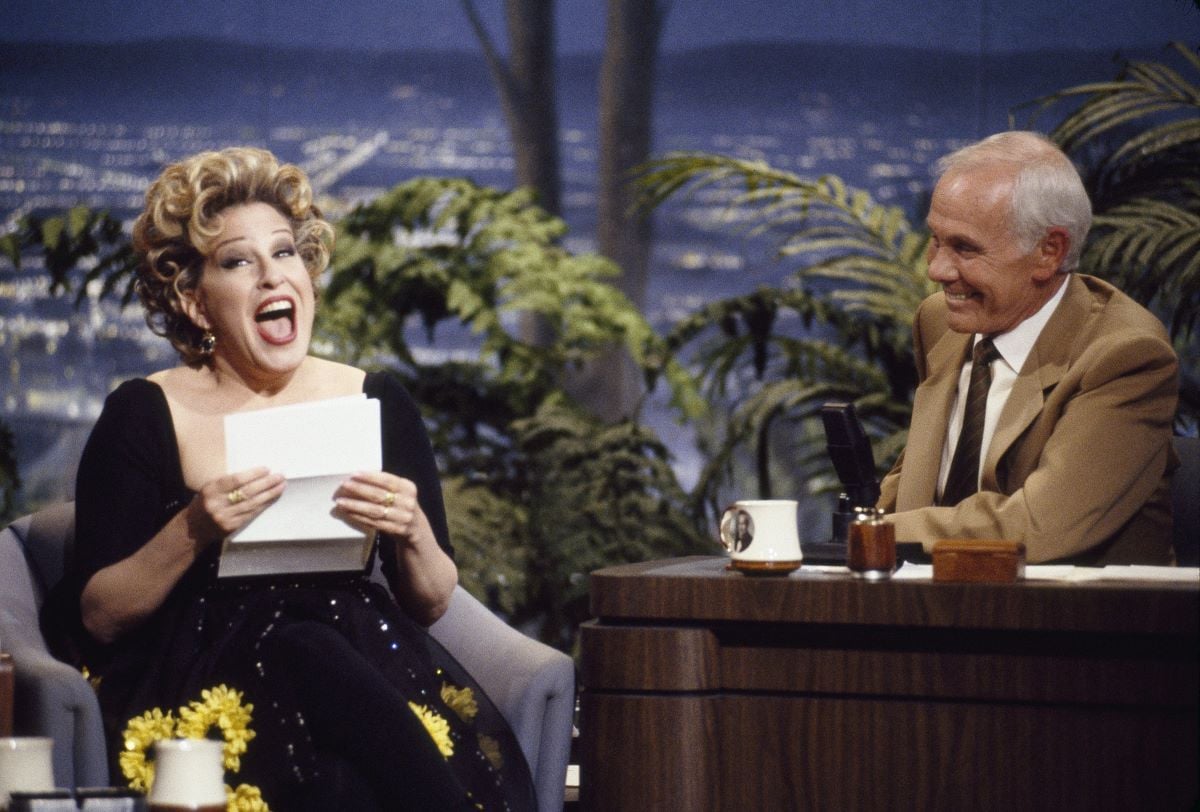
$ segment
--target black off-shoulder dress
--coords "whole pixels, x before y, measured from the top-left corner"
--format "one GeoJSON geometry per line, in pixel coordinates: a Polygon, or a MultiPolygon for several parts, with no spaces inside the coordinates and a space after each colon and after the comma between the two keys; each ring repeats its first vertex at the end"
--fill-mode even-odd
{"type": "MultiPolygon", "coordinates": [[[[236,774],[227,773],[227,783],[257,786],[272,810],[393,809],[534,809],[532,779],[517,742],[498,712],[447,652],[397,606],[385,589],[362,574],[229,582],[216,579],[219,544],[205,549],[152,618],[113,644],[101,647],[86,634],[79,619],[79,596],[90,575],[134,553],[194,497],[184,482],[170,410],[160,387],[141,378],[124,383],[110,395],[82,456],[76,490],[76,541],[66,577],[48,601],[42,623],[61,656],[73,657],[95,677],[110,744],[114,781],[122,775],[117,760],[127,722],[152,709],[176,711],[220,684],[243,693],[242,703],[253,704],[250,739],[236,774]]],[[[386,374],[370,373],[363,392],[381,401],[384,469],[416,482],[420,502],[440,545],[452,554],[435,460],[417,408],[399,382],[386,374]]],[[[386,536],[377,549],[386,573],[398,566],[386,536]]]]}

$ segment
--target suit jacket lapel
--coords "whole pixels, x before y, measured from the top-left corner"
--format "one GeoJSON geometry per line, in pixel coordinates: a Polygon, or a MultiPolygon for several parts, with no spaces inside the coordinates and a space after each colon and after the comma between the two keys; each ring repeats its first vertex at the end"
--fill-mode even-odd
{"type": "Polygon", "coordinates": [[[997,467],[1004,455],[1043,410],[1046,395],[1062,378],[1069,364],[1073,345],[1088,317],[1091,301],[1085,284],[1073,274],[1067,280],[1068,289],[1058,307],[1043,329],[1020,371],[998,422],[997,427],[982,464],[982,488],[998,491],[997,467]]]}
{"type": "Polygon", "coordinates": [[[919,385],[914,394],[913,417],[905,447],[903,466],[905,470],[897,495],[897,510],[903,510],[933,504],[949,420],[950,407],[956,395],[959,373],[972,339],[971,335],[947,331],[935,344],[928,357],[929,377],[919,385]]]}

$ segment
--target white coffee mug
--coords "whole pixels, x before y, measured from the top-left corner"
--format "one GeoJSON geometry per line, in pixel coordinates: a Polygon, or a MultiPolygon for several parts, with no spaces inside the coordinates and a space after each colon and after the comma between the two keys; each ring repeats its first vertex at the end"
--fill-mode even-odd
{"type": "Polygon", "coordinates": [[[53,749],[53,739],[48,737],[0,737],[0,807],[7,807],[12,792],[46,792],[55,790],[52,761],[53,749]]]}
{"type": "Polygon", "coordinates": [[[720,541],[730,556],[732,568],[751,574],[786,574],[801,566],[802,556],[797,527],[797,500],[739,500],[725,510],[720,522],[720,541]]]}
{"type": "Polygon", "coordinates": [[[154,776],[148,799],[150,808],[169,807],[198,810],[218,809],[223,811],[226,807],[224,783],[223,742],[205,739],[166,739],[155,743],[154,776]]]}

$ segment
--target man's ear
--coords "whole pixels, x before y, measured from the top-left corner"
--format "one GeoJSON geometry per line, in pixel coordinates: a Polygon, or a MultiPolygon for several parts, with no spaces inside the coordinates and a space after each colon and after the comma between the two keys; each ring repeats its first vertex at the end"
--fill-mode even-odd
{"type": "Polygon", "coordinates": [[[1069,251],[1071,239],[1066,230],[1060,227],[1054,227],[1049,229],[1040,242],[1037,249],[1038,261],[1038,267],[1035,276],[1041,281],[1045,281],[1051,278],[1060,271],[1069,251]]]}
{"type": "Polygon", "coordinates": [[[180,298],[181,308],[187,317],[198,327],[203,330],[211,329],[211,324],[207,317],[205,308],[196,289],[181,291],[180,298]]]}

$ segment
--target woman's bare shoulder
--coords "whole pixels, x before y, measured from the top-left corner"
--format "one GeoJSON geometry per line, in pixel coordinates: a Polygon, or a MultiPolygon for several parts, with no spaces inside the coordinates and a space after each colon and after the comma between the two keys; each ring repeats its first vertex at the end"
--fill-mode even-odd
{"type": "Polygon", "coordinates": [[[208,383],[204,370],[183,366],[163,369],[146,376],[147,380],[157,385],[170,397],[177,396],[194,391],[208,383]]]}
{"type": "Polygon", "coordinates": [[[306,362],[308,366],[308,379],[316,397],[333,397],[361,393],[366,372],[356,367],[342,363],[314,357],[310,357],[306,362]]]}

